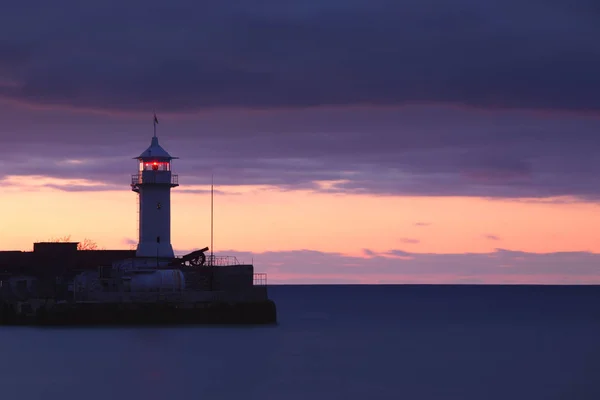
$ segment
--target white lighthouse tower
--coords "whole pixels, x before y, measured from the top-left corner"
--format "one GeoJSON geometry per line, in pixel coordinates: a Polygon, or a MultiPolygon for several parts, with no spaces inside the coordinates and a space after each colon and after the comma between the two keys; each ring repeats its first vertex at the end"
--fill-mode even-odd
{"type": "Polygon", "coordinates": [[[178,157],[173,157],[159,145],[156,132],[157,119],[154,115],[154,135],[151,140],[150,146],[139,156],[134,158],[139,160],[139,173],[132,176],[131,188],[139,195],[139,239],[136,253],[136,257],[152,257],[158,259],[169,259],[174,258],[174,252],[171,244],[170,225],[171,214],[170,203],[170,189],[178,186],[178,176],[171,173],[171,161],[178,157]]]}

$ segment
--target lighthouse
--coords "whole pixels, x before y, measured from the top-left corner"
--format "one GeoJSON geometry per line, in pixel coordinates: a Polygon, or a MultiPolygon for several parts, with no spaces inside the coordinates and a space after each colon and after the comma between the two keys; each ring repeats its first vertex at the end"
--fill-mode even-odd
{"type": "Polygon", "coordinates": [[[178,176],[173,174],[171,168],[171,161],[178,157],[173,157],[164,149],[160,146],[156,133],[156,126],[159,121],[154,115],[154,135],[149,146],[140,156],[133,158],[138,160],[138,173],[132,176],[131,189],[139,195],[139,238],[136,253],[136,257],[151,257],[159,259],[174,259],[174,252],[171,244],[170,225],[171,220],[170,197],[171,189],[178,186],[178,176]]]}

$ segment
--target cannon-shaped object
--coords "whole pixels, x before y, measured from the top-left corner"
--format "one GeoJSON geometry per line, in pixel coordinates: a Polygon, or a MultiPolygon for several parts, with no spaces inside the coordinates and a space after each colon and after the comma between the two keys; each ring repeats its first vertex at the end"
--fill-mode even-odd
{"type": "Polygon", "coordinates": [[[209,247],[205,247],[205,248],[192,252],[179,258],[174,261],[174,264],[185,266],[203,266],[206,261],[206,256],[204,253],[209,250],[209,247]]]}

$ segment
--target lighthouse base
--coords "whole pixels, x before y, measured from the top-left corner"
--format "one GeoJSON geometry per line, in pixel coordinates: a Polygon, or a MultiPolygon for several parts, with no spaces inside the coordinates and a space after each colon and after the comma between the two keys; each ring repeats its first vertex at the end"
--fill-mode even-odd
{"type": "Polygon", "coordinates": [[[173,249],[171,243],[143,242],[138,244],[136,252],[136,257],[156,258],[165,259],[171,259],[175,258],[173,249]]]}

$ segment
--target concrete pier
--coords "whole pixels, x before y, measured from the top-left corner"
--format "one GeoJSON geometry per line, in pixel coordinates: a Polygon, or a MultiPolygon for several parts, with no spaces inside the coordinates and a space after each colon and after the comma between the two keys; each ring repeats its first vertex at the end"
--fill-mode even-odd
{"type": "Polygon", "coordinates": [[[217,302],[186,303],[170,302],[152,302],[134,303],[112,302],[90,302],[43,304],[36,308],[31,307],[33,302],[23,303],[0,303],[0,325],[74,326],[105,325],[174,325],[207,324],[275,324],[277,320],[275,303],[270,300],[261,301],[237,303],[217,302]]]}

